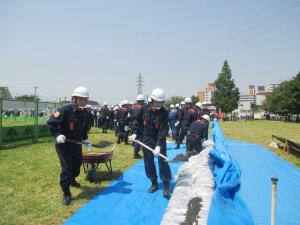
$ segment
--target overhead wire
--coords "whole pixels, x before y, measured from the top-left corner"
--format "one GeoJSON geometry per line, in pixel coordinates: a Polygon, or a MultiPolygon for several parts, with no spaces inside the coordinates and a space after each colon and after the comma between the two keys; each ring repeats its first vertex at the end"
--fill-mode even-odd
{"type": "MultiPolygon", "coordinates": [[[[192,64],[192,65],[198,63],[199,61],[198,59],[202,53],[208,53],[210,49],[211,50],[215,49],[217,47],[222,45],[228,41],[231,41],[236,38],[248,31],[253,30],[271,20],[281,14],[287,10],[292,8],[299,4],[300,2],[293,2],[293,3],[286,7],[277,11],[270,16],[266,18],[243,30],[238,32],[237,34],[233,35],[229,38],[227,38],[221,41],[215,45],[209,48],[204,52],[204,51],[194,56],[195,57],[189,60],[185,60],[184,63],[179,64],[174,68],[163,73],[151,75],[149,78],[152,79],[156,77],[157,76],[162,76],[167,74],[176,72],[192,64]]],[[[230,46],[225,49],[227,50],[236,45],[240,45],[243,41],[236,44],[230,46]]],[[[247,39],[251,39],[254,37],[260,34],[255,34],[257,35],[253,35],[249,38],[245,38],[247,39]]],[[[218,54],[221,51],[217,51],[218,54]]],[[[276,25],[276,26],[281,24],[281,23],[276,25]]],[[[265,33],[264,31],[260,33],[265,33]]],[[[207,57],[211,57],[211,54],[210,56],[207,57]]],[[[269,30],[268,28],[267,31],[269,30]]]]}

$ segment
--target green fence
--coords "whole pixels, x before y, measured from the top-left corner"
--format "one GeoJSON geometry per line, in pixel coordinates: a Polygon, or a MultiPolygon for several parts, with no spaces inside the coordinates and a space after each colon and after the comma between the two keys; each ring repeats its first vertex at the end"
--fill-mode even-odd
{"type": "Polygon", "coordinates": [[[47,127],[46,123],[49,117],[55,110],[58,105],[57,103],[43,102],[37,102],[39,101],[32,102],[9,100],[4,100],[0,97],[0,148],[2,144],[22,140],[28,139],[32,139],[33,142],[37,142],[38,138],[42,137],[51,136],[50,132],[47,127]]]}

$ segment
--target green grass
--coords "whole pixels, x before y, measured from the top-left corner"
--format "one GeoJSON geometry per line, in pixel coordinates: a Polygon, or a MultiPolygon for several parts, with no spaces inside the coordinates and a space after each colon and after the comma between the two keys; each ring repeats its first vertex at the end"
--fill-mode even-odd
{"type": "MultiPolygon", "coordinates": [[[[100,192],[114,179],[120,176],[122,172],[128,168],[136,162],[133,158],[133,152],[131,144],[126,146],[124,144],[118,145],[114,153],[112,162],[113,172],[112,177],[108,174],[107,169],[104,164],[101,164],[101,168],[97,170],[98,179],[102,183],[90,183],[85,179],[85,175],[82,168],[81,173],[77,180],[82,184],[82,189],[71,188],[73,200],[70,206],[62,206],[61,201],[62,193],[59,186],[59,176],[60,170],[59,161],[54,148],[54,142],[49,142],[49,138],[45,138],[42,143],[30,144],[30,142],[26,145],[19,147],[8,150],[0,150],[0,224],[9,224],[13,225],[30,224],[61,224],[83,205],[100,192]]],[[[106,140],[115,143],[115,138],[111,131],[107,135],[100,133],[98,129],[93,128],[89,135],[90,139],[95,143],[106,140]]],[[[104,149],[98,149],[94,148],[93,151],[111,151],[112,145],[104,149]]]]}
{"type": "Polygon", "coordinates": [[[281,149],[277,149],[267,146],[273,141],[281,143],[275,140],[272,140],[272,135],[280,136],[291,140],[295,142],[300,143],[300,123],[295,123],[278,121],[254,120],[255,121],[250,121],[230,122],[232,121],[219,122],[225,137],[228,138],[258,144],[269,149],[281,157],[287,160],[300,168],[300,159],[290,154],[288,154],[281,149]]]}

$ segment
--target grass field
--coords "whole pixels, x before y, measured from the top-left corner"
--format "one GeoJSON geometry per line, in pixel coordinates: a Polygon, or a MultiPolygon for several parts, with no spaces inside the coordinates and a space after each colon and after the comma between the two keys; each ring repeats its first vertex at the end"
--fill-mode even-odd
{"type": "MultiPolygon", "coordinates": [[[[38,144],[31,144],[29,141],[19,142],[19,147],[14,147],[14,145],[7,145],[10,149],[0,151],[0,224],[10,225],[53,224],[61,224],[77,210],[105,188],[114,179],[121,175],[121,173],[137,161],[133,159],[133,153],[132,146],[118,145],[113,157],[112,164],[114,172],[112,178],[108,175],[106,167],[103,165],[98,172],[98,179],[102,181],[96,184],[90,183],[85,179],[85,175],[81,169],[81,176],[77,179],[82,185],[82,189],[72,189],[73,200],[70,206],[62,206],[61,201],[62,194],[59,185],[59,175],[60,169],[59,162],[54,147],[53,138],[42,138],[38,144]]],[[[288,138],[296,142],[300,142],[300,124],[268,121],[252,121],[242,122],[219,122],[222,128],[225,136],[229,138],[258,144],[269,148],[268,145],[272,140],[270,135],[274,134],[288,138]]],[[[99,133],[99,129],[93,128],[89,135],[90,139],[95,143],[106,140],[113,143],[115,141],[113,133],[105,134],[99,133]]],[[[293,156],[289,156],[281,150],[276,150],[275,152],[300,167],[300,161],[293,156]]],[[[112,146],[100,150],[103,151],[110,151],[112,146]]],[[[93,151],[98,150],[94,148],[93,151]]]]}
{"type": "Polygon", "coordinates": [[[228,138],[258,144],[267,148],[271,150],[283,158],[296,165],[300,168],[300,159],[286,153],[281,149],[277,149],[269,147],[269,145],[272,141],[272,135],[280,136],[286,138],[295,142],[300,143],[300,123],[296,123],[276,121],[270,121],[262,120],[264,121],[255,120],[253,121],[249,121],[231,122],[227,121],[223,122],[219,122],[225,137],[228,138]]]}

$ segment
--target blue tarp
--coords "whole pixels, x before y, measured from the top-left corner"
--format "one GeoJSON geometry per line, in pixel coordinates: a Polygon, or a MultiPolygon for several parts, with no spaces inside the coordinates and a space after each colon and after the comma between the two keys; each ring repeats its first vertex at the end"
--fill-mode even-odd
{"type": "MultiPolygon", "coordinates": [[[[161,221],[169,202],[170,201],[162,196],[162,182],[159,183],[159,190],[154,193],[147,193],[147,190],[151,183],[146,177],[144,170],[144,162],[142,160],[122,174],[123,175],[113,182],[102,192],[80,209],[70,218],[65,223],[65,225],[103,225],[152,225],[158,225],[161,221]]],[[[185,151],[186,149],[174,150],[175,144],[168,144],[168,158],[173,159],[176,155],[185,151]]],[[[170,163],[173,179],[171,183],[171,189],[173,189],[175,184],[174,177],[181,163],[170,163]]]]}
{"type": "Polygon", "coordinates": [[[209,154],[215,162],[213,171],[214,175],[215,186],[216,186],[214,195],[211,204],[208,217],[208,225],[243,225],[241,224],[249,225],[253,224],[253,222],[250,213],[245,204],[242,200],[239,194],[240,187],[241,183],[241,172],[238,164],[228,153],[228,146],[225,141],[223,134],[216,120],[215,120],[211,126],[213,137],[215,144],[215,149],[209,154]]]}
{"type": "Polygon", "coordinates": [[[238,141],[228,140],[229,152],[239,163],[242,173],[241,181],[242,187],[240,191],[240,195],[246,204],[256,225],[261,225],[270,224],[271,218],[271,177],[278,177],[277,200],[276,224],[291,225],[300,225],[300,193],[300,169],[268,150],[258,145],[238,141]]]}

